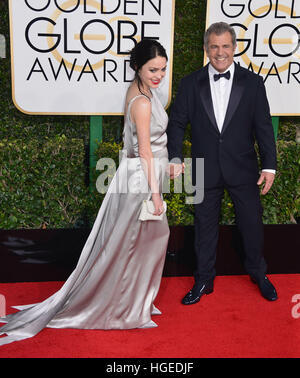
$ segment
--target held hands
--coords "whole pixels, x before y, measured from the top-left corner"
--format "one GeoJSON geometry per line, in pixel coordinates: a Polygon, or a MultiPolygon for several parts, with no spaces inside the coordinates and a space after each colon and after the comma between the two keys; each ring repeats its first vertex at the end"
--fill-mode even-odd
{"type": "Polygon", "coordinates": [[[267,194],[267,193],[270,189],[271,188],[275,178],[275,174],[274,174],[270,172],[262,171],[259,179],[256,185],[260,185],[264,183],[265,182],[261,191],[262,196],[263,195],[267,194]]]}
{"type": "MultiPolygon", "coordinates": [[[[270,172],[264,171],[262,171],[259,179],[257,183],[257,185],[261,185],[265,182],[261,191],[261,194],[264,195],[268,193],[272,186],[275,178],[275,174],[270,172]]],[[[169,175],[171,179],[173,179],[177,177],[182,173],[183,175],[185,166],[183,162],[182,164],[169,164],[167,168],[167,172],[169,175]]]]}
{"type": "Polygon", "coordinates": [[[172,163],[173,164],[169,164],[167,168],[167,172],[171,179],[173,179],[179,176],[179,175],[184,173],[185,165],[184,163],[180,164],[176,164],[172,163]]]}

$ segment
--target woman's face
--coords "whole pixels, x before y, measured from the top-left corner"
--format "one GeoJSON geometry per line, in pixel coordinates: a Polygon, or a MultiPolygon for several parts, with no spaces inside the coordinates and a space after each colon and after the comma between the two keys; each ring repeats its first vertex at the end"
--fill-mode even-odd
{"type": "Polygon", "coordinates": [[[143,65],[139,71],[139,76],[141,80],[144,87],[147,88],[157,88],[164,77],[166,73],[167,63],[167,59],[163,57],[159,56],[158,56],[154,58],[153,58],[143,65]]]}

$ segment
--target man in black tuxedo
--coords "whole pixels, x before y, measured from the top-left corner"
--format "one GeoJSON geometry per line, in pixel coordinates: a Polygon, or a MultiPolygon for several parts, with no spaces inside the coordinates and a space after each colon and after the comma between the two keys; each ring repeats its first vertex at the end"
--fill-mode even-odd
{"type": "MultiPolygon", "coordinates": [[[[171,112],[168,129],[168,143],[169,159],[178,158],[182,159],[182,145],[186,124],[191,123],[192,155],[193,162],[198,158],[204,158],[204,200],[200,203],[195,203],[195,250],[196,258],[195,283],[193,287],[182,300],[183,305],[197,303],[203,294],[212,293],[215,274],[215,264],[221,202],[226,187],[234,203],[237,226],[241,234],[245,256],[244,265],[253,282],[257,284],[263,297],[272,301],[277,299],[277,291],[266,276],[266,265],[263,255],[263,227],[259,185],[263,184],[261,191],[263,195],[268,192],[274,181],[276,166],[276,148],[268,101],[262,78],[235,63],[233,59],[236,47],[236,36],[232,27],[221,21],[210,26],[204,35],[204,47],[210,61],[208,65],[182,79],[171,112]],[[258,144],[262,170],[260,174],[254,144],[256,139],[258,144]]],[[[181,169],[181,165],[174,164],[173,173],[181,169]]]]}

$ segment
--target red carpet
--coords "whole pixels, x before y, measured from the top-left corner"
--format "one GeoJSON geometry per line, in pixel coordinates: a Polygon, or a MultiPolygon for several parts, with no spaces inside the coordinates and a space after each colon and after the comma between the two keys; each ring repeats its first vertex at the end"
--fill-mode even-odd
{"type": "MultiPolygon", "coordinates": [[[[153,329],[120,331],[86,330],[67,330],[45,329],[33,338],[0,347],[0,357],[72,358],[88,357],[111,358],[204,358],[300,358],[300,310],[299,305],[292,310],[298,302],[292,302],[293,297],[300,292],[300,274],[270,275],[269,277],[277,288],[279,299],[275,302],[269,302],[260,296],[257,286],[250,281],[248,276],[216,276],[214,293],[203,297],[199,303],[191,306],[182,306],[180,300],[190,288],[193,282],[193,277],[175,277],[163,278],[156,305],[164,314],[152,318],[159,326],[153,329]]],[[[0,284],[0,294],[5,295],[8,314],[12,305],[32,303],[40,301],[56,291],[63,284],[60,282],[40,282],[30,283],[0,284]]]]}

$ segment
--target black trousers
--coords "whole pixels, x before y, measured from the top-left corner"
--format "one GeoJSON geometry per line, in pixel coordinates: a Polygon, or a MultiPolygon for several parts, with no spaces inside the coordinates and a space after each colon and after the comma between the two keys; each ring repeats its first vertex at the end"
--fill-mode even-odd
{"type": "Polygon", "coordinates": [[[257,184],[246,184],[248,185],[233,186],[223,185],[210,189],[205,189],[203,202],[199,204],[195,204],[195,242],[196,268],[194,274],[196,283],[201,283],[215,277],[216,250],[219,234],[219,225],[221,202],[224,195],[224,189],[226,188],[233,202],[236,219],[236,224],[240,233],[242,241],[244,257],[244,265],[246,272],[257,279],[265,275],[266,271],[266,263],[263,256],[263,243],[264,239],[262,217],[262,208],[260,198],[260,190],[257,184]]]}

